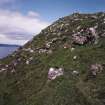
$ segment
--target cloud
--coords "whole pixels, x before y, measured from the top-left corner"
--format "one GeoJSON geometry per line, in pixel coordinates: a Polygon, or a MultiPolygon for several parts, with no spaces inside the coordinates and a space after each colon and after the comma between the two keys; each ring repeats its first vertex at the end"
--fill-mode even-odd
{"type": "Polygon", "coordinates": [[[13,44],[22,45],[28,41],[29,40],[15,40],[17,39],[12,40],[3,34],[0,34],[0,43],[3,44],[13,44]]]}
{"type": "Polygon", "coordinates": [[[41,16],[37,13],[33,11],[30,11],[26,14],[28,15],[23,15],[22,13],[15,11],[15,12],[7,10],[0,10],[0,43],[8,43],[6,42],[13,44],[11,43],[15,44],[24,44],[27,40],[31,39],[34,35],[39,33],[42,29],[49,25],[49,23],[41,20],[40,17],[41,16]],[[23,43],[22,42],[23,40],[23,43]]]}
{"type": "Polygon", "coordinates": [[[29,11],[28,14],[28,16],[33,17],[38,17],[41,16],[37,13],[32,11],[29,11]]]}

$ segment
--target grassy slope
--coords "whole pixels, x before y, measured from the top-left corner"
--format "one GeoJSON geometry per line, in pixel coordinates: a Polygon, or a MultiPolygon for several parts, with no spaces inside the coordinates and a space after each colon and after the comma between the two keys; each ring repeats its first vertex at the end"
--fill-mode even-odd
{"type": "MultiPolygon", "coordinates": [[[[34,58],[33,62],[29,65],[27,65],[23,62],[16,67],[16,72],[12,73],[9,71],[1,73],[0,74],[0,105],[104,105],[105,89],[105,73],[104,69],[103,72],[99,74],[98,74],[96,78],[91,78],[87,79],[87,76],[90,64],[95,63],[104,63],[105,61],[105,40],[103,37],[97,45],[76,46],[76,49],[72,52],[68,49],[63,49],[62,44],[58,44],[53,53],[50,55],[43,54],[39,55],[38,53],[34,53],[33,55],[20,50],[20,52],[16,55],[19,55],[25,59],[27,59],[32,56],[34,57],[34,58]],[[54,67],[52,66],[57,66],[65,68],[64,75],[60,77],[59,77],[53,81],[49,81],[47,77],[47,75],[49,67],[54,67]],[[72,75],[72,70],[77,70],[81,73],[77,76],[72,75]],[[78,59],[74,61],[72,57],[76,55],[78,59]]],[[[42,46],[45,41],[46,37],[42,35],[38,35],[31,43],[29,43],[23,47],[27,48],[31,46],[31,47],[42,46]]],[[[1,63],[7,64],[13,60],[11,59],[15,59],[15,57],[10,56],[4,59],[3,59],[1,63]]],[[[87,26],[86,27],[90,24],[90,21],[87,22],[85,21],[81,23],[84,26],[84,22],[87,26]]]]}

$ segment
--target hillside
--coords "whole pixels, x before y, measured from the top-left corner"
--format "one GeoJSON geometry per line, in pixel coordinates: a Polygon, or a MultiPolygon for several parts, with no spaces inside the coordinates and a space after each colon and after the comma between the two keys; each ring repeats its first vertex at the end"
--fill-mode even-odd
{"type": "Polygon", "coordinates": [[[99,12],[100,13],[88,14],[83,14],[75,13],[71,15],[61,18],[43,30],[36,36],[24,46],[19,48],[19,49],[9,56],[5,58],[0,61],[0,105],[105,105],[105,13],[99,12]]]}

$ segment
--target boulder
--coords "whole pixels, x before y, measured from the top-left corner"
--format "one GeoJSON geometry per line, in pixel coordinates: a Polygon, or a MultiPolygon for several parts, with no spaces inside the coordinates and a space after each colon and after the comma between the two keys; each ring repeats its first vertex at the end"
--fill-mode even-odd
{"type": "Polygon", "coordinates": [[[75,56],[74,55],[73,60],[76,60],[77,58],[77,56],[75,56]]]}
{"type": "Polygon", "coordinates": [[[73,73],[71,74],[75,75],[79,75],[79,72],[75,70],[71,72],[73,73]]]}
{"type": "Polygon", "coordinates": [[[73,39],[72,37],[73,41],[73,43],[76,44],[83,45],[88,42],[88,38],[86,36],[78,35],[73,35],[73,39]]]}
{"type": "Polygon", "coordinates": [[[64,74],[63,72],[63,68],[55,68],[51,67],[49,70],[48,75],[48,79],[53,80],[60,76],[64,74]]]}
{"type": "Polygon", "coordinates": [[[100,64],[99,64],[95,63],[97,64],[92,64],[90,68],[90,70],[92,74],[92,75],[96,76],[98,72],[99,73],[102,72],[103,68],[104,67],[100,64]]]}

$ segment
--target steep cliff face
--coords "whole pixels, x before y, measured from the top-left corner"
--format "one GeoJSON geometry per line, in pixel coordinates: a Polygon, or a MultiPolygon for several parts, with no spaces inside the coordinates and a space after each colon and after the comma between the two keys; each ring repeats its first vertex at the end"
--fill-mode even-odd
{"type": "Polygon", "coordinates": [[[99,12],[101,13],[89,14],[81,14],[77,13],[61,18],[45,29],[41,31],[41,32],[25,45],[9,56],[4,59],[0,60],[0,104],[3,105],[104,105],[105,103],[105,13],[99,12]]]}

